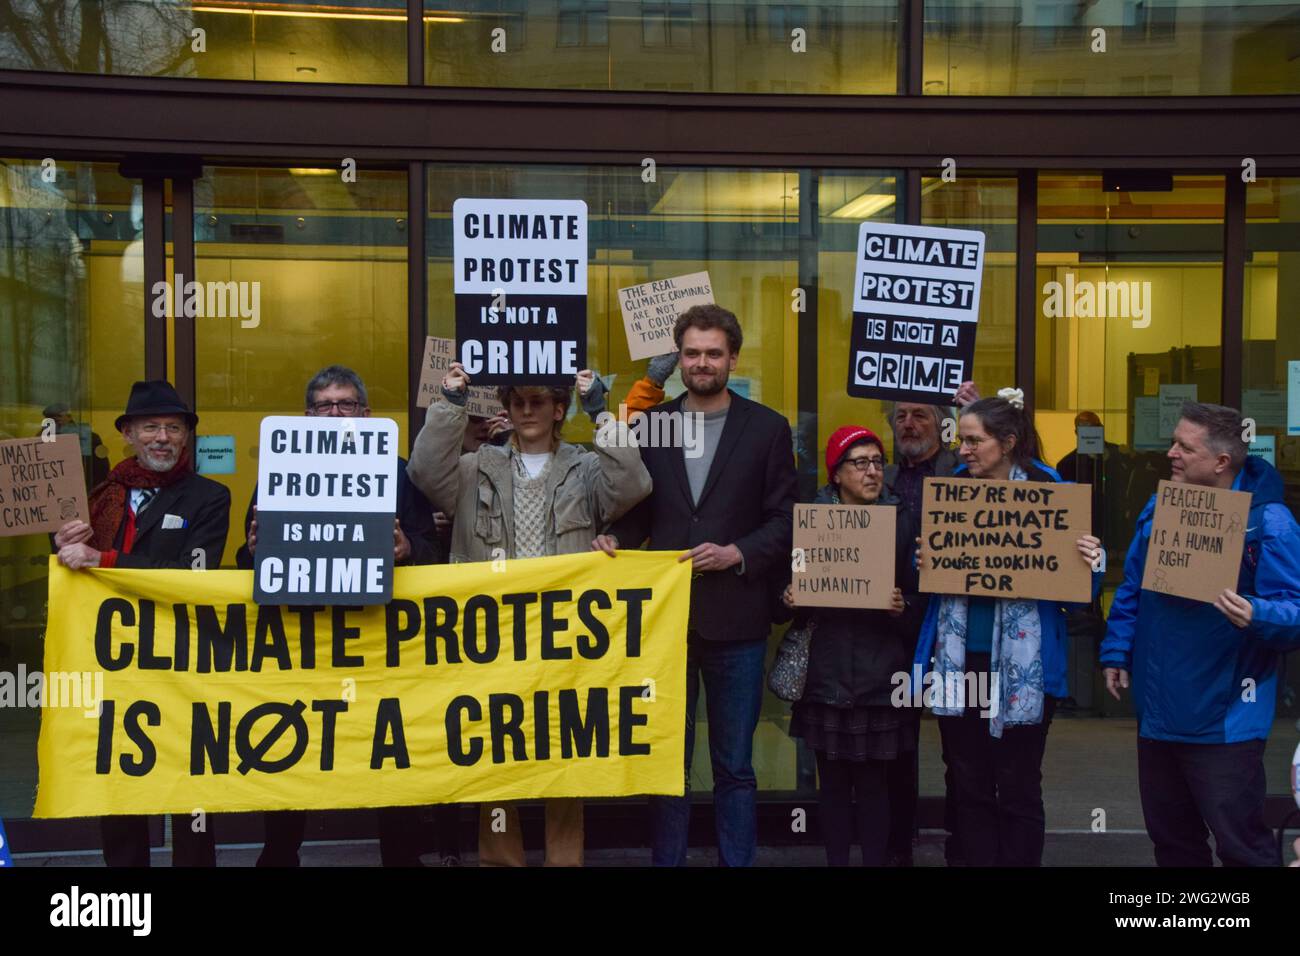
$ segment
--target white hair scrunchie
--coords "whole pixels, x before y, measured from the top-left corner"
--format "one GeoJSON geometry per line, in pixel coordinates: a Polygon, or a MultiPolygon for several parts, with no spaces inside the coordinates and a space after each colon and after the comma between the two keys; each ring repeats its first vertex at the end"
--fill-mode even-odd
{"type": "Polygon", "coordinates": [[[1024,394],[1021,389],[1008,387],[999,389],[996,396],[1007,401],[1019,410],[1023,410],[1024,406],[1024,394]]]}

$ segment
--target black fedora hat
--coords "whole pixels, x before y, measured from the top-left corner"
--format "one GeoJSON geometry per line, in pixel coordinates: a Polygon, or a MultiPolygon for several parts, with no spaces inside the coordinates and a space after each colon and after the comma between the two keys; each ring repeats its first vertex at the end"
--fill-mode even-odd
{"type": "Polygon", "coordinates": [[[171,384],[163,380],[138,381],[133,384],[125,412],[115,420],[115,428],[120,431],[128,419],[140,416],[165,415],[183,415],[192,431],[197,426],[198,416],[191,412],[171,384]]]}

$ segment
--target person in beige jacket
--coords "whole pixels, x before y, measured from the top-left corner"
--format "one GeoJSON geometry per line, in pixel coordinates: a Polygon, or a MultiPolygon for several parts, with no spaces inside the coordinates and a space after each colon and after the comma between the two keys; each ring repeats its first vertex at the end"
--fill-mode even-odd
{"type": "MultiPolygon", "coordinates": [[[[474,452],[462,453],[462,440],[468,419],[464,405],[469,378],[460,363],[452,363],[442,383],[442,399],[429,407],[408,464],[408,476],[437,509],[453,517],[450,562],[472,562],[587,552],[593,537],[651,493],[652,483],[628,425],[611,419],[597,432],[594,452],[559,440],[572,392],[568,388],[502,387],[498,393],[515,432],[507,446],[482,445],[474,452]]],[[[483,804],[480,811],[479,865],[525,866],[522,832],[515,806],[483,804]],[[504,827],[500,826],[498,809],[505,812],[504,827]]],[[[546,799],[546,865],[581,866],[583,861],[583,806],[578,799],[546,799]]],[[[584,409],[594,418],[603,408],[603,397],[591,370],[583,370],[575,379],[584,409]]]]}

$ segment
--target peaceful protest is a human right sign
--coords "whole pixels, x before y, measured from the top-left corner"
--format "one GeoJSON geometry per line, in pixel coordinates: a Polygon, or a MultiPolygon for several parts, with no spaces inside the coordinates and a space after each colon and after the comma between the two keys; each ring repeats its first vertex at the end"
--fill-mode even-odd
{"type": "Polygon", "coordinates": [[[1141,588],[1204,602],[1214,602],[1223,590],[1237,588],[1252,493],[1161,480],[1158,484],[1151,534],[1141,588]]]}
{"type": "Polygon", "coordinates": [[[982,231],[863,222],[860,227],[856,264],[847,390],[854,397],[934,404],[952,396],[971,375],[978,319],[985,237],[982,231]]]}
{"type": "Polygon", "coordinates": [[[258,484],[258,537],[255,558],[254,599],[258,604],[370,605],[387,603],[392,597],[398,427],[391,419],[367,418],[267,416],[261,423],[258,484]]]}
{"type": "Polygon", "coordinates": [[[981,480],[965,478],[925,478],[923,486],[921,592],[933,593],[1086,602],[1091,598],[1091,569],[1077,550],[1078,537],[1091,533],[1091,485],[1067,483],[981,480]]]}
{"type": "Polygon", "coordinates": [[[456,332],[459,359],[474,385],[571,386],[576,373],[587,366],[587,206],[583,200],[534,200],[460,198],[453,205],[453,243],[456,332]]]}

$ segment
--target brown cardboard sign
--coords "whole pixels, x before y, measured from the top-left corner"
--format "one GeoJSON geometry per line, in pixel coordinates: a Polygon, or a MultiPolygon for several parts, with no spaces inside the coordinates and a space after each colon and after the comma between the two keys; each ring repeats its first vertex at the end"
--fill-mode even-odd
{"type": "Polygon", "coordinates": [[[678,316],[691,307],[702,304],[713,304],[714,300],[709,275],[706,271],[661,280],[657,280],[617,290],[627,337],[630,357],[635,360],[677,351],[672,332],[678,316]]]}
{"type": "Polygon", "coordinates": [[[452,362],[456,359],[455,343],[453,339],[431,336],[426,339],[417,396],[417,408],[427,408],[439,397],[441,384],[452,362]]]}
{"type": "Polygon", "coordinates": [[[487,418],[492,417],[504,411],[499,399],[497,387],[478,387],[472,386],[467,389],[466,408],[469,415],[487,418]]]}
{"type": "MultiPolygon", "coordinates": [[[[441,382],[449,369],[451,362],[456,360],[455,341],[448,338],[429,336],[426,340],[417,397],[417,407],[426,408],[440,397],[441,382]]],[[[492,417],[504,410],[499,402],[497,388],[489,386],[469,386],[466,390],[466,409],[470,416],[492,417]]]]}
{"type": "Polygon", "coordinates": [[[795,504],[792,574],[792,593],[796,606],[856,608],[889,608],[894,587],[896,510],[893,506],[877,506],[818,504],[795,504]]]}
{"type": "Polygon", "coordinates": [[[923,485],[921,592],[1085,603],[1091,599],[1091,569],[1077,549],[1078,538],[1091,532],[1091,486],[1068,483],[987,480],[966,478],[926,478],[923,485]]]}
{"type": "Polygon", "coordinates": [[[1141,588],[1209,603],[1214,602],[1223,590],[1237,588],[1252,493],[1161,480],[1158,485],[1151,533],[1141,588]]]}
{"type": "Polygon", "coordinates": [[[63,433],[48,441],[38,437],[0,441],[0,537],[55,532],[73,520],[89,521],[79,435],[63,433]]]}

